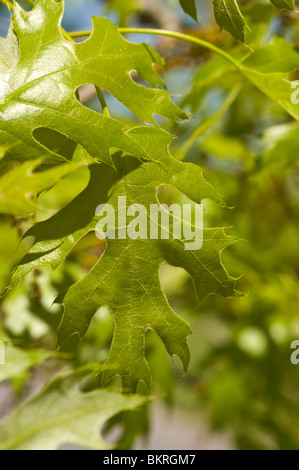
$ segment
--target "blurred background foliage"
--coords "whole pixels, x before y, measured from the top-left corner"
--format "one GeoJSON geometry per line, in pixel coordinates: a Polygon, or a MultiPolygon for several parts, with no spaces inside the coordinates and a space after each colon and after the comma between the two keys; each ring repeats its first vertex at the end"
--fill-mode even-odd
{"type": "MultiPolygon", "coordinates": [[[[183,270],[166,265],[161,266],[161,283],[172,308],[189,322],[194,332],[189,341],[192,359],[188,375],[183,382],[180,367],[168,358],[161,342],[152,332],[147,335],[147,355],[153,374],[153,394],[172,407],[178,407],[204,417],[209,428],[227,431],[232,448],[251,449],[299,449],[299,367],[290,363],[290,343],[299,337],[299,128],[293,119],[249,83],[243,81],[221,61],[212,57],[210,52],[171,39],[131,35],[129,39],[136,42],[150,41],[165,59],[165,81],[175,100],[193,114],[189,122],[181,124],[158,120],[170,132],[178,136],[170,149],[176,158],[197,163],[205,169],[207,178],[225,198],[229,208],[223,208],[205,200],[205,225],[210,226],[224,226],[241,240],[222,255],[222,259],[230,274],[241,277],[237,287],[247,295],[234,299],[225,299],[212,295],[199,305],[190,278],[183,270]],[[205,71],[217,70],[215,78],[205,80],[205,71]]],[[[58,305],[51,306],[58,292],[63,291],[92,267],[105,248],[93,235],[88,235],[71,252],[66,263],[50,277],[47,271],[32,273],[18,288],[0,300],[0,336],[11,344],[8,354],[9,367],[0,370],[0,380],[11,380],[16,394],[22,394],[33,366],[37,375],[43,367],[50,375],[68,362],[73,366],[105,361],[113,332],[113,322],[110,312],[103,307],[98,311],[84,340],[74,356],[64,358],[55,353],[55,329],[61,318],[61,309],[58,305]]],[[[196,35],[236,54],[246,53],[245,46],[240,46],[226,33],[220,34],[213,18],[210,0],[198,1],[199,26],[185,15],[175,0],[66,0],[66,12],[62,26],[68,31],[91,29],[90,15],[104,15],[119,25],[146,26],[178,30],[196,35]]],[[[39,209],[28,219],[0,215],[0,291],[8,285],[11,272],[24,253],[27,241],[20,243],[20,237],[32,222],[47,218],[65,205],[86,186],[89,174],[81,169],[65,178],[53,188],[38,197],[39,209]]],[[[243,2],[243,12],[250,27],[247,33],[247,45],[253,48],[266,44],[277,34],[290,42],[299,45],[299,29],[295,14],[284,15],[273,9],[268,2],[243,2]]],[[[127,448],[136,445],[136,437],[147,434],[151,425],[151,406],[110,420],[104,431],[108,434],[121,422],[123,427],[118,437],[120,448],[127,448]]],[[[106,97],[111,114],[130,125],[136,125],[135,118],[111,96],[106,97]]],[[[99,111],[99,105],[93,90],[87,87],[80,91],[87,106],[99,111]]],[[[0,32],[3,37],[8,28],[7,10],[0,6],[0,32]]],[[[169,192],[164,196],[167,201],[183,200],[183,196],[169,192]]],[[[88,386],[95,386],[95,377],[88,386]]],[[[140,384],[140,393],[147,393],[140,384]]]]}

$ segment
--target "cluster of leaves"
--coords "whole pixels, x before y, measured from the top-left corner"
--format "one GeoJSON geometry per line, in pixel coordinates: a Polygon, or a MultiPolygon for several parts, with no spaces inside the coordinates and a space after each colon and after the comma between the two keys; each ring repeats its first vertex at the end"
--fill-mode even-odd
{"type": "MultiPolygon", "coordinates": [[[[234,116],[227,115],[221,126],[204,136],[190,152],[202,156],[196,157],[210,169],[215,185],[221,184],[227,198],[236,205],[234,210],[227,212],[226,223],[234,226],[240,236],[247,241],[232,248],[226,260],[229,269],[246,273],[242,288],[250,293],[244,298],[226,302],[210,298],[202,303],[199,317],[195,315],[196,305],[189,279],[185,278],[177,290],[181,294],[172,293],[171,305],[180,302],[182,310],[189,313],[191,326],[198,334],[197,342],[191,342],[191,354],[194,359],[188,374],[190,395],[187,399],[194,405],[209,410],[211,422],[216,429],[228,428],[233,435],[238,446],[243,449],[298,449],[298,369],[290,361],[291,350],[290,345],[298,336],[298,269],[299,265],[298,252],[298,124],[293,122],[278,123],[284,116],[278,113],[273,115],[271,107],[266,118],[270,127],[261,134],[261,121],[255,119],[260,105],[266,110],[269,104],[260,94],[249,106],[251,117],[244,117],[243,110],[248,96],[255,97],[255,92],[250,86],[238,97],[234,106],[234,116]],[[234,133],[238,125],[238,135],[234,133]]],[[[213,223],[224,219],[218,208],[211,213],[213,223]]]]}
{"type": "MultiPolygon", "coordinates": [[[[93,34],[89,40],[81,44],[72,43],[62,37],[60,30],[64,3],[37,0],[32,11],[26,12],[16,3],[8,37],[1,40],[1,144],[4,150],[2,160],[3,201],[1,212],[23,217],[34,211],[34,202],[27,198],[51,187],[65,175],[83,165],[89,167],[89,181],[85,189],[52,217],[33,226],[25,235],[34,237],[34,244],[21,261],[13,276],[11,287],[33,270],[46,266],[57,269],[81,238],[94,229],[98,219],[95,215],[97,205],[108,201],[116,205],[118,196],[125,195],[130,202],[142,203],[149,208],[151,203],[157,203],[157,188],[162,185],[173,185],[199,204],[203,198],[221,199],[205,180],[198,166],[178,162],[171,157],[168,148],[172,138],[155,125],[124,129],[124,124],[104,114],[93,112],[79,102],[75,92],[84,83],[103,88],[130,109],[141,121],[155,124],[153,116],[158,114],[173,119],[186,118],[186,114],[173,104],[168,93],[158,88],[164,84],[153,68],[154,64],[162,65],[161,60],[150,46],[143,44],[135,45],[123,39],[115,26],[105,19],[94,18],[93,34]],[[133,70],[152,87],[136,84],[129,75],[133,70]]],[[[103,255],[86,276],[71,286],[59,301],[64,303],[65,309],[58,331],[58,346],[64,350],[73,350],[86,333],[93,316],[101,306],[106,305],[111,309],[115,322],[113,339],[109,356],[101,370],[102,386],[117,374],[122,378],[124,392],[135,392],[140,379],[150,387],[150,371],[145,356],[145,332],[151,328],[161,339],[170,355],[176,354],[182,361],[185,373],[189,363],[187,336],[191,334],[190,327],[171,310],[161,289],[159,279],[159,266],[164,261],[184,267],[194,279],[199,299],[214,291],[224,295],[234,295],[234,282],[227,274],[220,261],[219,252],[234,241],[221,229],[205,229],[204,234],[204,248],[197,252],[185,252],[182,240],[155,241],[133,240],[109,240],[103,255]]],[[[12,446],[9,436],[3,447],[12,446]]],[[[4,424],[4,434],[8,425],[4,424]]]]}
{"type": "MultiPolygon", "coordinates": [[[[221,30],[225,29],[236,39],[242,42],[245,42],[245,27],[248,27],[243,15],[238,4],[237,0],[213,0],[213,3],[215,18],[221,30]]],[[[189,14],[196,22],[197,20],[196,0],[180,0],[180,3],[185,12],[189,14]]],[[[275,7],[282,11],[294,11],[295,9],[294,0],[270,0],[275,7]]]]}
{"type": "MultiPolygon", "coordinates": [[[[121,419],[125,429],[118,445],[128,448],[136,436],[147,431],[146,406],[150,386],[161,391],[171,400],[173,376],[164,352],[178,356],[187,372],[190,356],[187,340],[192,331],[176,310],[197,329],[205,327],[189,313],[198,310],[197,304],[211,294],[229,297],[235,295],[234,280],[222,265],[220,253],[236,240],[220,228],[203,228],[203,248],[193,252],[184,251],[183,240],[110,240],[104,245],[92,235],[97,224],[96,207],[107,202],[117,207],[118,196],[125,196],[129,204],[138,203],[147,207],[161,201],[160,189],[165,188],[166,197],[188,198],[197,204],[207,198],[223,206],[223,199],[204,178],[200,162],[209,169],[209,175],[234,206],[237,199],[251,201],[251,178],[258,178],[257,193],[263,198],[264,169],[272,162],[281,162],[281,149],[289,148],[287,165],[293,165],[297,155],[298,107],[291,100],[291,85],[298,62],[298,51],[281,37],[272,37],[274,8],[269,4],[250,3],[240,12],[236,1],[213,1],[217,23],[243,43],[245,23],[249,29],[247,44],[254,52],[250,53],[240,44],[205,62],[194,75],[191,89],[179,107],[174,103],[157,71],[164,63],[150,45],[129,43],[120,35],[116,26],[105,19],[93,17],[93,33],[87,41],[75,44],[61,35],[64,1],[36,0],[33,10],[26,12],[16,2],[8,36],[0,40],[0,179],[1,246],[0,256],[6,263],[0,274],[0,288],[6,288],[11,270],[17,264],[10,282],[11,291],[1,302],[6,339],[23,348],[9,346],[7,364],[1,370],[0,381],[10,380],[17,391],[21,391],[31,368],[48,360],[56,369],[67,363],[67,369],[0,423],[0,449],[56,448],[66,442],[100,449],[106,444],[98,436],[99,427],[109,420],[107,430],[121,419]],[[97,113],[80,102],[80,86],[95,85],[99,95],[113,96],[135,116],[130,122],[108,116],[104,109],[97,113]],[[167,292],[160,268],[164,262],[183,271],[193,282],[193,295],[186,277],[179,277],[177,291],[167,292]],[[165,126],[180,137],[173,148],[178,157],[187,156],[188,164],[170,155],[171,135],[156,124],[156,115],[169,119],[165,126]],[[267,145],[266,128],[278,123],[286,123],[274,145],[267,145]],[[188,119],[182,107],[203,117],[181,125],[176,121],[188,119]],[[110,389],[116,376],[120,377],[124,394],[110,389]],[[178,291],[189,302],[185,310],[177,300],[178,291]],[[7,264],[7,250],[13,252],[21,236],[22,242],[7,264]],[[219,110],[207,109],[207,102],[220,102],[219,110]],[[56,331],[60,353],[55,352],[56,331]],[[260,122],[247,122],[260,115],[260,122]],[[47,274],[48,266],[53,273],[49,281],[47,274]]],[[[199,364],[195,361],[190,374],[192,386],[198,383],[197,366],[208,371],[201,376],[207,392],[201,397],[211,406],[214,425],[234,425],[241,448],[253,446],[253,425],[246,434],[238,429],[243,418],[271,422],[263,428],[264,435],[275,430],[275,445],[285,447],[286,431],[279,433],[279,426],[287,427],[288,410],[294,405],[287,388],[272,397],[267,409],[256,418],[259,411],[258,393],[266,392],[262,387],[254,391],[257,403],[249,409],[248,369],[262,373],[268,363],[262,349],[260,367],[253,368],[244,330],[252,328],[252,318],[248,313],[248,325],[237,317],[243,301],[234,304],[209,298],[201,306],[202,312],[229,310],[234,340],[224,342],[220,355],[210,351],[199,364]],[[275,422],[269,419],[272,403],[279,407],[283,397],[285,404],[282,417],[275,422]],[[245,377],[236,374],[241,362],[245,377]],[[228,373],[226,382],[221,379],[228,373]]],[[[249,311],[260,305],[264,287],[276,291],[277,279],[262,274],[265,263],[269,273],[275,270],[286,254],[271,263],[264,253],[267,237],[259,250],[264,256],[260,262],[255,249],[259,241],[252,232],[251,224],[258,201],[257,196],[248,210],[241,204],[223,221],[223,209],[209,204],[208,226],[236,225],[238,234],[250,242],[251,250],[235,248],[227,258],[230,271],[251,273],[250,282],[256,294],[247,301],[249,311]]],[[[274,325],[281,312],[262,323],[257,314],[254,318],[269,340],[269,356],[275,345],[274,325]]],[[[179,0],[186,13],[196,18],[195,1],[179,0]]],[[[293,2],[272,1],[277,8],[294,10],[293,2]]],[[[281,237],[281,250],[284,238],[292,228],[288,225],[281,237]]],[[[296,246],[294,241],[288,256],[292,259],[296,246]]],[[[274,378],[269,373],[267,393],[274,378]]],[[[294,286],[296,276],[288,274],[294,286]]],[[[283,367],[277,354],[277,367],[283,367]]],[[[285,334],[283,348],[290,336],[285,334]]]]}
{"type": "MultiPolygon", "coordinates": [[[[205,167],[215,187],[221,187],[227,201],[235,209],[226,212],[225,223],[236,228],[239,237],[247,241],[234,245],[226,257],[226,264],[232,272],[244,272],[243,290],[250,292],[245,298],[225,301],[210,297],[201,304],[199,317],[193,314],[197,307],[189,279],[185,277],[171,294],[170,300],[172,305],[179,303],[199,337],[191,343],[191,353],[194,360],[189,371],[189,395],[181,400],[185,405],[209,410],[211,423],[218,429],[229,429],[241,449],[298,449],[298,369],[290,361],[290,344],[298,335],[298,275],[299,269],[298,248],[298,104],[286,113],[280,109],[284,104],[275,98],[279,93],[280,72],[284,71],[290,105],[292,92],[291,81],[298,78],[298,61],[297,49],[289,44],[283,37],[293,37],[296,45],[298,38],[297,23],[282,15],[283,21],[278,22],[271,5],[255,4],[244,9],[244,18],[250,29],[248,44],[256,52],[241,64],[254,64],[254,70],[267,84],[267,92],[257,80],[251,80],[252,74],[245,76],[219,58],[208,61],[199,68],[193,82],[193,88],[184,99],[202,119],[201,123],[191,127],[188,135],[182,133],[181,137],[187,158],[205,167]],[[219,108],[211,112],[208,105],[216,100],[219,108]],[[294,63],[287,51],[297,54],[297,59],[294,63]],[[279,80],[273,88],[270,83],[276,76],[279,80]]],[[[216,206],[210,208],[208,215],[212,224],[223,223],[223,213],[216,206]]],[[[243,53],[241,47],[234,51],[237,58],[243,53]]]]}

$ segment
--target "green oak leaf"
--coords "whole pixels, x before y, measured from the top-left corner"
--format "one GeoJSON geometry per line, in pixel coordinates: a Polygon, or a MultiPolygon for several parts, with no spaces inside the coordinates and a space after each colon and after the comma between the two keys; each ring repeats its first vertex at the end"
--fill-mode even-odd
{"type": "Polygon", "coordinates": [[[181,6],[186,14],[190,15],[195,21],[198,21],[197,15],[196,2],[195,0],[179,0],[181,6]]]}
{"type": "Polygon", "coordinates": [[[112,417],[123,411],[136,409],[149,400],[145,397],[136,396],[128,396],[106,390],[98,390],[84,393],[79,390],[79,386],[87,371],[78,371],[76,372],[58,376],[38,393],[24,402],[6,418],[0,422],[0,450],[55,450],[64,444],[72,444],[91,449],[103,449],[108,448],[108,444],[104,441],[100,434],[100,430],[104,423],[112,417]]]}
{"type": "MultiPolygon", "coordinates": [[[[234,243],[235,239],[226,235],[223,229],[203,229],[203,247],[195,251],[185,251],[183,240],[117,239],[108,239],[105,252],[97,264],[82,280],[70,287],[63,299],[59,299],[66,307],[58,332],[58,346],[63,350],[72,350],[84,336],[94,315],[100,306],[106,305],[111,309],[115,323],[115,332],[109,356],[102,369],[102,384],[106,383],[117,374],[122,378],[124,392],[135,391],[140,380],[150,385],[150,370],[144,355],[146,330],[151,329],[159,335],[170,355],[178,355],[186,372],[189,361],[189,350],[186,337],[191,334],[190,327],[172,311],[161,288],[159,278],[159,265],[164,262],[184,268],[192,277],[199,300],[212,293],[228,296],[234,295],[234,280],[228,276],[220,260],[219,253],[226,247],[234,243]]],[[[200,203],[203,198],[210,198],[222,203],[221,199],[203,177],[201,168],[195,165],[174,160],[170,155],[168,149],[171,139],[169,135],[156,128],[131,129],[128,134],[132,140],[142,135],[144,151],[151,156],[152,161],[143,162],[130,155],[122,156],[117,152],[114,156],[114,167],[103,164],[90,166],[90,182],[84,191],[66,207],[49,219],[32,227],[26,234],[35,237],[35,243],[22,261],[14,274],[12,284],[17,282],[32,270],[38,267],[49,265],[54,269],[60,265],[77,242],[88,232],[95,229],[98,219],[95,215],[96,206],[107,202],[117,208],[118,196],[126,196],[128,206],[134,203],[143,204],[149,214],[151,204],[158,204],[157,191],[161,185],[169,185],[180,190],[195,202],[200,203]],[[159,160],[154,161],[159,150],[159,160]]],[[[174,218],[170,216],[171,232],[174,218]]]]}
{"type": "Polygon", "coordinates": [[[21,161],[40,157],[42,152],[48,154],[49,159],[57,160],[57,155],[40,144],[34,136],[34,131],[40,128],[47,128],[60,133],[82,146],[94,159],[111,164],[110,149],[115,148],[132,153],[138,157],[145,157],[141,143],[130,139],[121,122],[86,108],[76,98],[76,91],[81,85],[90,84],[103,88],[131,110],[141,121],[155,123],[154,116],[159,114],[174,119],[187,117],[171,100],[167,91],[154,87],[163,86],[163,81],[153,68],[154,63],[162,66],[162,60],[149,44],[133,44],[124,39],[118,31],[117,26],[102,18],[93,18],[93,32],[90,38],[82,43],[74,43],[67,40],[61,34],[61,22],[64,6],[64,1],[37,0],[32,11],[26,12],[16,3],[9,36],[1,40],[0,65],[0,145],[10,146],[11,158],[21,161]],[[136,83],[130,75],[133,71],[150,86],[144,86],[136,83]],[[16,40],[19,45],[16,58],[16,40]]]}
{"type": "Polygon", "coordinates": [[[239,8],[238,4],[236,0],[213,0],[215,18],[221,30],[226,29],[236,39],[244,43],[245,38],[244,33],[245,21],[243,16],[239,8]]]}
{"type": "Polygon", "coordinates": [[[272,4],[281,10],[295,10],[294,0],[270,0],[272,4]]]}

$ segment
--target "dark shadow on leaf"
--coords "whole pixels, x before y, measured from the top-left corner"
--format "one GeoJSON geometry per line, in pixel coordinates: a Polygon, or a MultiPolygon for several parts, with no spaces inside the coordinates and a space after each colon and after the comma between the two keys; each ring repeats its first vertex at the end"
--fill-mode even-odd
{"type": "Polygon", "coordinates": [[[33,136],[38,142],[49,150],[67,159],[68,160],[72,160],[75,151],[78,144],[59,132],[56,131],[49,128],[41,127],[34,129],[33,136]]]}
{"type": "MultiPolygon", "coordinates": [[[[29,253],[25,255],[19,263],[19,265],[22,265],[33,262],[41,257],[49,254],[56,250],[60,245],[58,245],[50,250],[40,253],[29,253]]],[[[27,232],[26,236],[29,235],[27,236],[31,235],[27,232]]]]}

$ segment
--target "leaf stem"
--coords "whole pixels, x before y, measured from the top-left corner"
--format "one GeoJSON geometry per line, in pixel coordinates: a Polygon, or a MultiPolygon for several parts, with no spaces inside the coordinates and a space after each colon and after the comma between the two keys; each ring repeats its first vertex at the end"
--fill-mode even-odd
{"type": "Polygon", "coordinates": [[[74,40],[71,35],[62,28],[61,29],[61,33],[64,37],[66,39],[70,41],[70,42],[74,42],[74,40]]]}
{"type": "Polygon", "coordinates": [[[8,8],[12,10],[13,10],[14,6],[10,0],[0,0],[0,2],[6,6],[8,8]]]}
{"type": "Polygon", "coordinates": [[[105,100],[105,98],[102,90],[101,87],[96,86],[96,90],[97,94],[98,97],[102,107],[103,113],[106,117],[111,117],[107,104],[105,100]]]}
{"type": "MultiPolygon", "coordinates": [[[[189,42],[205,48],[221,56],[231,63],[239,69],[240,67],[239,63],[232,56],[216,46],[208,42],[196,37],[181,33],[168,30],[144,28],[118,28],[118,32],[125,34],[147,34],[164,36],[172,38],[189,42]]],[[[86,31],[72,32],[68,34],[73,38],[77,38],[89,36],[93,33],[90,30],[86,31]]]]}

